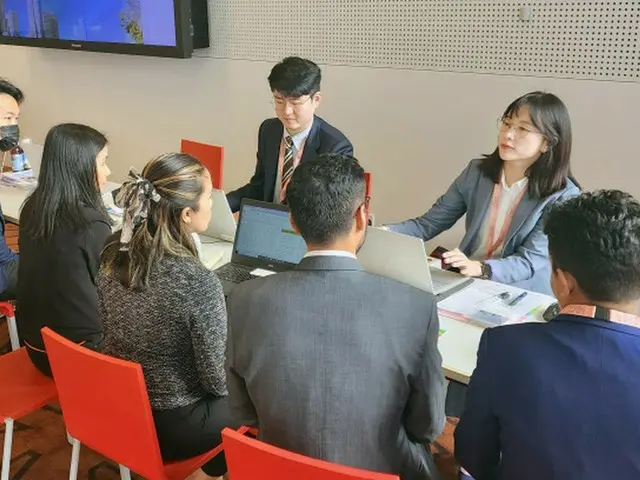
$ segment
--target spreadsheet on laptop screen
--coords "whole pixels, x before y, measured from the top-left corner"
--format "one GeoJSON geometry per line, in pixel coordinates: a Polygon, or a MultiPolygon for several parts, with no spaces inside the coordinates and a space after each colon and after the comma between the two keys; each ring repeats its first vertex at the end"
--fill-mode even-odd
{"type": "Polygon", "coordinates": [[[235,253],[245,256],[270,261],[295,264],[299,263],[306,252],[306,245],[302,237],[295,232],[289,222],[289,211],[272,209],[254,205],[244,204],[240,218],[235,245],[235,253]]]}

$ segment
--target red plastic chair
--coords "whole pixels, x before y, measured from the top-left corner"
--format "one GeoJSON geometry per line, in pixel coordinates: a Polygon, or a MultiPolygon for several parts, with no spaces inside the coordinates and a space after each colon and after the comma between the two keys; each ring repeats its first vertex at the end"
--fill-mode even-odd
{"type": "Polygon", "coordinates": [[[0,383],[2,391],[0,398],[0,418],[5,424],[5,431],[1,474],[0,480],[9,480],[14,421],[41,408],[45,405],[55,400],[57,396],[56,388],[53,380],[45,376],[33,365],[28,356],[26,349],[24,347],[4,355],[0,356],[0,383]]]}
{"type": "Polygon", "coordinates": [[[20,348],[17,328],[14,309],[13,305],[9,302],[0,302],[0,316],[4,316],[6,318],[7,322],[10,339],[11,347],[13,351],[17,350],[20,348]]]}
{"type": "Polygon", "coordinates": [[[121,478],[130,480],[130,470],[150,480],[183,480],[223,450],[221,445],[199,456],[183,461],[163,463],[160,452],[153,418],[141,365],[107,356],[75,344],[45,327],[42,334],[56,384],[63,416],[68,432],[73,439],[70,479],[76,479],[81,443],[120,464],[121,478]]]}
{"type": "Polygon", "coordinates": [[[364,173],[365,177],[365,195],[367,211],[367,215],[369,216],[369,224],[371,225],[372,224],[370,215],[369,214],[370,207],[369,206],[371,198],[372,178],[372,176],[370,172],[366,172],[364,173]]]}
{"type": "Polygon", "coordinates": [[[282,480],[399,480],[399,476],[395,475],[378,473],[343,466],[293,453],[244,436],[239,432],[227,428],[222,431],[223,442],[229,477],[233,480],[271,480],[275,478],[282,480]]]}
{"type": "Polygon", "coordinates": [[[213,188],[220,190],[222,189],[223,177],[224,149],[222,146],[218,146],[206,144],[184,139],[181,140],[181,153],[186,153],[198,159],[209,171],[211,175],[213,188]]]}

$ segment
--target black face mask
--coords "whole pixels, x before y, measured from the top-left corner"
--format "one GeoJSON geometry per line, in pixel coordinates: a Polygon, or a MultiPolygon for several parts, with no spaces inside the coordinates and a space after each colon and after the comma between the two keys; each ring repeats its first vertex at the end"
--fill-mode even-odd
{"type": "Polygon", "coordinates": [[[9,125],[7,126],[0,126],[0,151],[5,152],[11,150],[17,146],[19,142],[20,136],[19,125],[9,125]]]}

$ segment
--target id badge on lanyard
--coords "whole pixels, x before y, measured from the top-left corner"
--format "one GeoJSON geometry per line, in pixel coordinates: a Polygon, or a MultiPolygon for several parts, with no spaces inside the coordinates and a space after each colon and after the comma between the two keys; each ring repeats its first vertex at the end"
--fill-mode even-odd
{"type": "Polygon", "coordinates": [[[569,305],[562,309],[560,314],[573,315],[602,320],[602,321],[622,324],[638,328],[640,328],[640,317],[630,314],[597,306],[576,304],[574,305],[569,305]]]}

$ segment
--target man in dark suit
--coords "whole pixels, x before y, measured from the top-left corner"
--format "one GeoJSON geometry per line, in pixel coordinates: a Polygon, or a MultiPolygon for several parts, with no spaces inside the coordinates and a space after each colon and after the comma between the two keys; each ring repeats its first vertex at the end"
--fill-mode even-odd
{"type": "Polygon", "coordinates": [[[228,194],[227,198],[233,213],[239,210],[242,198],[246,197],[269,202],[284,203],[286,188],[293,172],[299,164],[316,159],[323,153],[338,153],[346,155],[353,155],[353,148],[349,140],[337,129],[314,114],[321,103],[321,69],[312,61],[296,57],[288,57],[273,67],[268,78],[277,117],[265,120],[259,127],[257,160],[254,174],[248,184],[228,194]]]}
{"type": "Polygon", "coordinates": [[[439,325],[434,296],[393,280],[365,272],[356,259],[356,252],[363,243],[367,226],[364,171],[354,158],[331,154],[327,158],[302,164],[294,173],[287,193],[293,227],[307,241],[308,253],[295,270],[237,285],[229,297],[228,364],[229,403],[239,423],[259,426],[260,438],[268,443],[309,456],[353,467],[400,474],[404,480],[419,480],[440,478],[426,446],[440,434],[444,425],[444,381],[437,344],[439,325]]]}
{"type": "Polygon", "coordinates": [[[636,316],[640,303],[640,204],[629,195],[618,191],[599,191],[570,199],[552,208],[546,223],[552,269],[551,285],[561,309],[560,314],[547,323],[528,323],[484,330],[480,343],[477,367],[471,379],[465,410],[455,433],[455,454],[461,466],[477,480],[604,479],[640,479],[640,381],[636,373],[640,370],[640,318],[636,316]]]}
{"type": "MultiPolygon", "coordinates": [[[[20,108],[25,96],[21,90],[6,79],[0,79],[0,155],[6,155],[18,145],[20,136],[19,125],[20,108]]],[[[14,300],[17,295],[17,280],[19,256],[8,247],[5,237],[5,221],[0,207],[0,300],[14,300]]]]}

